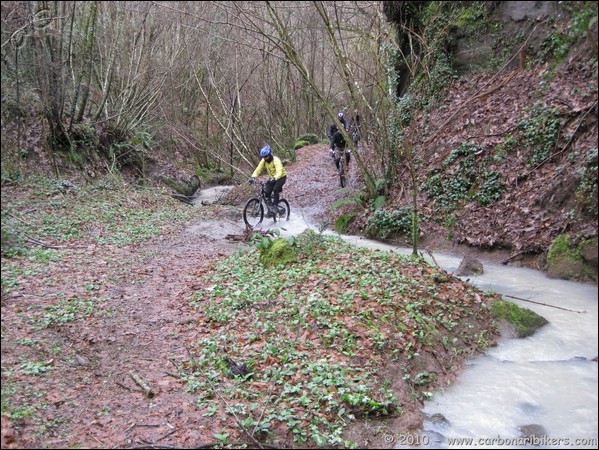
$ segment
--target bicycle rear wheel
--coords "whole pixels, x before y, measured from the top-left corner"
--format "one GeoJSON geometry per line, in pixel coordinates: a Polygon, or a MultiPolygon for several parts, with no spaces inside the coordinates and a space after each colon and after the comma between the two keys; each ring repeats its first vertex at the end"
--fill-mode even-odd
{"type": "Polygon", "coordinates": [[[243,218],[245,223],[248,228],[253,228],[257,225],[262,222],[264,215],[264,209],[259,199],[257,198],[250,198],[246,203],[243,210],[243,218]]]}
{"type": "Polygon", "coordinates": [[[347,185],[347,168],[346,166],[342,161],[339,166],[340,185],[342,189],[343,188],[347,185]]]}

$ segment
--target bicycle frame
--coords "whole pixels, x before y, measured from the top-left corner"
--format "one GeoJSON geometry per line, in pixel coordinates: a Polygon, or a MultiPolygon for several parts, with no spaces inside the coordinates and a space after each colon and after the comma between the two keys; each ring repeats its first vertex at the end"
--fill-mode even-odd
{"type": "Polygon", "coordinates": [[[335,160],[340,179],[340,185],[342,188],[346,187],[348,178],[348,147],[347,145],[342,149],[336,146],[335,153],[335,160]],[[337,151],[340,151],[341,153],[338,164],[337,163],[337,151]]]}
{"type": "Polygon", "coordinates": [[[282,198],[279,199],[279,212],[273,216],[269,211],[269,204],[265,189],[266,182],[260,181],[260,187],[255,192],[255,196],[249,199],[246,203],[243,210],[243,218],[248,228],[253,228],[263,222],[266,210],[267,212],[266,216],[273,218],[274,222],[277,222],[277,218],[289,220],[290,208],[288,201],[282,198]]]}

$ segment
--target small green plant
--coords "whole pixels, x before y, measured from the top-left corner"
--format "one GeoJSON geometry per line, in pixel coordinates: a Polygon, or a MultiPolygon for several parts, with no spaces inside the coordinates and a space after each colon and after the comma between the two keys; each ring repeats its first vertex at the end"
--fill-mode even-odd
{"type": "Polygon", "coordinates": [[[215,433],[213,436],[220,442],[225,445],[229,437],[229,433],[215,433]]]}
{"type": "Polygon", "coordinates": [[[37,376],[45,374],[54,368],[45,362],[25,362],[20,364],[19,368],[20,368],[21,372],[27,375],[32,375],[37,376]]]}
{"type": "Polygon", "coordinates": [[[365,229],[367,237],[383,239],[394,238],[402,235],[409,236],[412,230],[412,207],[402,207],[402,208],[390,211],[382,209],[377,210],[369,219],[365,229]]]}
{"type": "Polygon", "coordinates": [[[485,181],[480,187],[476,197],[480,204],[484,206],[488,206],[500,199],[501,196],[505,189],[505,185],[501,179],[499,173],[495,172],[491,172],[485,175],[485,181]]]}
{"type": "Polygon", "coordinates": [[[93,301],[89,301],[78,299],[72,299],[63,301],[56,305],[51,305],[46,307],[46,311],[47,311],[42,320],[42,325],[45,327],[50,327],[56,325],[60,325],[90,316],[95,310],[95,306],[93,301]]]}
{"type": "Polygon", "coordinates": [[[522,135],[522,144],[525,148],[530,149],[530,154],[528,162],[531,166],[535,166],[544,161],[550,156],[555,146],[559,132],[560,126],[560,112],[555,108],[547,108],[540,103],[536,103],[530,110],[527,118],[520,121],[518,125],[522,135]]]}

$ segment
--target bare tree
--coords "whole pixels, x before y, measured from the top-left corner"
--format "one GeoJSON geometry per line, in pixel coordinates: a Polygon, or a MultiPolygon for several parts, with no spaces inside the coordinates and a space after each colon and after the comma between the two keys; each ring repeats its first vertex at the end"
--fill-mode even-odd
{"type": "MultiPolygon", "coordinates": [[[[335,119],[337,111],[359,109],[365,122],[364,132],[374,138],[369,147],[355,151],[355,158],[371,195],[376,195],[376,179],[390,176],[389,162],[393,160],[392,145],[387,128],[393,109],[389,96],[388,62],[391,34],[381,12],[380,2],[95,2],[54,2],[44,15],[50,23],[38,39],[30,39],[21,60],[31,68],[55,143],[76,152],[78,125],[86,123],[104,134],[103,143],[108,146],[129,139],[132,134],[154,129],[186,142],[197,151],[197,164],[207,167],[216,162],[229,168],[231,174],[241,173],[257,161],[256,150],[267,142],[293,159],[293,144],[299,133],[312,132],[323,136],[328,124],[335,119]],[[370,153],[362,159],[362,151],[370,153]]],[[[33,20],[39,20],[44,2],[28,2],[33,20]]],[[[38,23],[30,23],[27,28],[33,30],[38,23]]]]}

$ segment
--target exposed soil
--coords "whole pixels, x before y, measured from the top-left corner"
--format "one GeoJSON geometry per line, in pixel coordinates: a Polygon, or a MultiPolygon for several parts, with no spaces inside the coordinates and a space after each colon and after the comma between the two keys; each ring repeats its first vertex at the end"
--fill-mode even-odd
{"type": "MultiPolygon", "coordinates": [[[[38,391],[47,405],[43,420],[2,416],[2,448],[66,448],[76,446],[87,448],[138,447],[196,447],[214,444],[214,434],[220,431],[218,421],[198,414],[195,405],[197,394],[187,392],[185,384],[177,376],[175,364],[190,360],[188,349],[201,333],[195,330],[196,315],[188,300],[192,296],[198,275],[207,272],[216,260],[238,250],[246,244],[226,238],[233,233],[242,234],[240,207],[245,199],[243,185],[227,197],[236,207],[225,207],[220,211],[219,225],[211,226],[210,222],[192,223],[183,231],[174,229],[147,245],[107,248],[91,244],[85,248],[75,248],[62,265],[52,265],[42,276],[55,281],[55,291],[60,292],[67,286],[74,287],[67,297],[75,299],[84,287],[100,286],[98,296],[107,298],[105,313],[86,321],[77,321],[50,328],[33,328],[30,323],[52,296],[47,287],[29,278],[19,289],[2,298],[2,357],[3,373],[19,365],[26,352],[30,361],[43,360],[62,376],[28,377],[31,390],[38,391]],[[131,372],[141,375],[152,388],[154,396],[148,399],[131,376],[131,372]],[[59,342],[62,346],[58,353],[47,347],[49,342],[59,342]],[[21,344],[29,338],[35,342],[26,347],[21,344]]],[[[299,149],[297,163],[287,165],[289,179],[283,193],[296,210],[300,207],[311,223],[318,223],[329,206],[349,193],[337,188],[338,181],[334,165],[324,144],[299,149]]],[[[389,447],[381,438],[381,430],[413,430],[421,424],[420,403],[414,400],[400,378],[404,374],[398,367],[388,366],[388,376],[398,388],[398,397],[403,407],[403,414],[384,421],[362,421],[348,431],[348,437],[362,446],[389,447]]],[[[437,386],[444,385],[458,373],[468,352],[452,361],[443,363],[451,371],[439,370],[440,362],[424,358],[414,370],[433,370],[439,372],[437,386]]],[[[12,396],[12,402],[26,401],[29,392],[12,396]]],[[[350,168],[352,183],[357,183],[355,168],[350,168]]]]}

